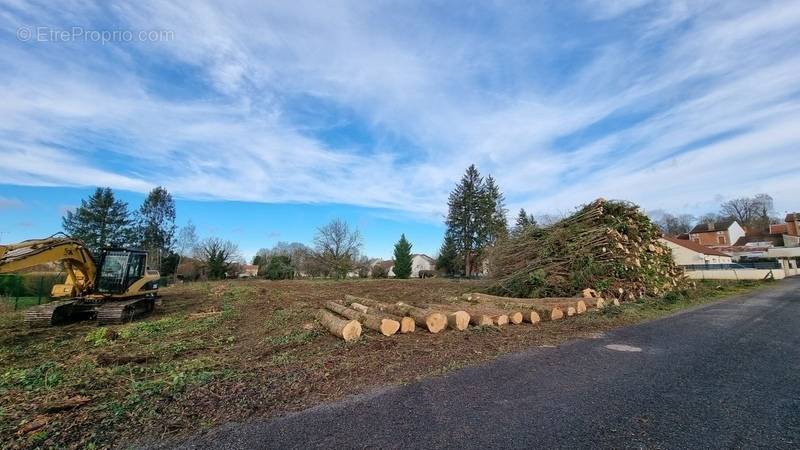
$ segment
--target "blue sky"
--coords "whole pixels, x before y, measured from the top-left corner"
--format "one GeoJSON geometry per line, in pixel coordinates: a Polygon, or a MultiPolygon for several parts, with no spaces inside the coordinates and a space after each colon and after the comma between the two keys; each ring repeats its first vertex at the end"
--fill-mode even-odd
{"type": "Polygon", "coordinates": [[[164,184],[178,199],[179,224],[191,219],[203,235],[219,235],[238,242],[245,256],[278,240],[310,241],[317,226],[338,215],[362,229],[367,254],[387,258],[398,235],[405,231],[420,252],[434,253],[442,237],[447,194],[471,162],[497,179],[513,212],[521,206],[537,214],[560,214],[597,197],[632,199],[648,210],[700,213],[716,209],[721,200],[765,191],[775,197],[778,212],[800,209],[797,193],[800,142],[800,2],[596,0],[568,2],[271,2],[237,1],[36,2],[0,0],[0,155],[0,241],[13,241],[57,232],[64,208],[73,207],[96,186],[111,186],[134,207],[151,187],[164,184]],[[100,32],[129,32],[131,36],[97,42],[100,32]]]}

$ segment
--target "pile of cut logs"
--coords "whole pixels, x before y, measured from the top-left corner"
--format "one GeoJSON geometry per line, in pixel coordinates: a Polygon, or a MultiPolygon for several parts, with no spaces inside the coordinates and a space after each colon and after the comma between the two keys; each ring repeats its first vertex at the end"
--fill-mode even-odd
{"type": "MultiPolygon", "coordinates": [[[[343,302],[328,301],[324,308],[317,311],[317,320],[331,333],[349,342],[359,339],[363,326],[389,337],[397,333],[414,333],[418,327],[432,333],[438,333],[448,328],[460,331],[466,330],[470,326],[500,326],[527,323],[536,324],[542,321],[553,321],[584,313],[590,308],[602,309],[608,304],[591,289],[585,289],[582,298],[516,298],[502,297],[480,293],[468,293],[450,303],[432,303],[413,305],[402,302],[386,303],[363,297],[345,295],[343,302]]],[[[613,298],[612,303],[618,305],[619,301],[613,298]]]]}

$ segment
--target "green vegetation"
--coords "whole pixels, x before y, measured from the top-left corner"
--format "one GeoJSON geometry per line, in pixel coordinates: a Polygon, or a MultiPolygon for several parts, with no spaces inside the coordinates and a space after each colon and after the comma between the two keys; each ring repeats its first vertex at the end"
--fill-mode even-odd
{"type": "Polygon", "coordinates": [[[405,279],[409,278],[412,272],[412,261],[411,250],[412,246],[406,238],[404,234],[401,234],[401,239],[394,245],[394,268],[393,270],[396,278],[401,279],[405,279]]]}
{"type": "Polygon", "coordinates": [[[603,321],[616,322],[620,320],[634,322],[638,322],[657,318],[675,312],[717,300],[765,286],[764,283],[749,281],[706,281],[698,281],[696,287],[669,292],[658,298],[643,298],[633,302],[626,302],[618,306],[609,306],[600,311],[594,310],[585,315],[579,316],[576,320],[584,322],[603,321]]]}

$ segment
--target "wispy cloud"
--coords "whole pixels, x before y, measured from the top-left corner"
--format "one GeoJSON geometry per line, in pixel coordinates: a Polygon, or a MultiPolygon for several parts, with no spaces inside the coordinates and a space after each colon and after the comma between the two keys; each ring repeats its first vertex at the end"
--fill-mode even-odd
{"type": "Polygon", "coordinates": [[[800,37],[800,5],[795,2],[709,2],[587,1],[574,7],[510,4],[503,7],[366,2],[319,3],[195,2],[184,4],[141,0],[109,7],[80,1],[58,8],[45,3],[6,4],[0,15],[0,28],[6,36],[0,43],[0,84],[6,100],[0,104],[0,147],[5,155],[0,175],[4,183],[28,185],[107,185],[140,192],[161,183],[182,197],[278,202],[331,202],[377,207],[439,217],[451,186],[470,162],[495,175],[513,206],[538,211],[561,211],[598,196],[629,198],[651,208],[699,208],[716,195],[727,197],[764,190],[786,207],[795,199],[791,185],[800,165],[791,155],[800,143],[800,37]],[[19,26],[42,26],[172,30],[174,40],[132,43],[20,42],[13,38],[19,26]]]}
{"type": "Polygon", "coordinates": [[[4,209],[17,208],[22,207],[22,202],[16,199],[10,198],[0,197],[0,210],[4,209]]]}

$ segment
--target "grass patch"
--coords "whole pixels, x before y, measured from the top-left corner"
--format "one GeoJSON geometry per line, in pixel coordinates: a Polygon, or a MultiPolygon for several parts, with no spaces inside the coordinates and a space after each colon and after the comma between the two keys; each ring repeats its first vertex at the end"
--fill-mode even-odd
{"type": "Polygon", "coordinates": [[[295,330],[281,336],[269,336],[266,341],[275,346],[285,346],[294,344],[309,343],[315,339],[321,334],[316,330],[295,330]]]}
{"type": "Polygon", "coordinates": [[[30,391],[48,390],[56,387],[64,380],[64,371],[53,362],[46,362],[35,367],[27,369],[12,369],[5,372],[0,377],[0,389],[19,388],[30,391]]]}
{"type": "Polygon", "coordinates": [[[126,339],[145,338],[149,338],[166,335],[172,332],[181,330],[184,320],[176,317],[168,317],[158,320],[137,322],[120,328],[118,332],[120,337],[126,339]]]}
{"type": "Polygon", "coordinates": [[[643,298],[633,302],[625,302],[618,306],[611,305],[599,310],[593,310],[588,314],[580,316],[576,319],[581,322],[597,321],[598,320],[612,322],[623,319],[627,322],[635,322],[648,320],[660,317],[668,314],[730,296],[749,291],[764,284],[748,281],[715,281],[705,280],[697,283],[695,288],[679,291],[670,292],[659,298],[643,298]]]}

